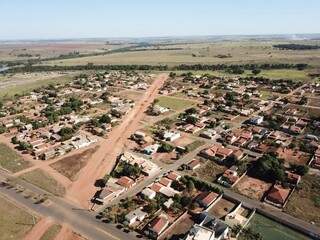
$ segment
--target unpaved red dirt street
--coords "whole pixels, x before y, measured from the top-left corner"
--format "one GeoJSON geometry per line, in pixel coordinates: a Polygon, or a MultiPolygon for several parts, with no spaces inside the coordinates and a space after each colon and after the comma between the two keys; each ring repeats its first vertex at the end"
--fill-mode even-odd
{"type": "Polygon", "coordinates": [[[145,93],[141,100],[140,100],[124,119],[122,123],[114,129],[106,140],[102,140],[100,144],[101,147],[93,154],[91,159],[87,165],[80,171],[78,180],[74,182],[67,193],[66,198],[73,201],[77,201],[82,206],[88,208],[90,203],[90,199],[94,194],[96,190],[94,186],[95,180],[100,178],[111,171],[115,164],[117,156],[122,152],[125,143],[130,135],[139,128],[139,122],[144,117],[144,113],[155,98],[159,90],[167,78],[167,74],[162,74],[157,76],[153,83],[145,93]]]}
{"type": "Polygon", "coordinates": [[[53,223],[53,222],[51,219],[47,218],[43,218],[30,230],[24,238],[24,240],[39,240],[41,237],[48,229],[53,223]]]}

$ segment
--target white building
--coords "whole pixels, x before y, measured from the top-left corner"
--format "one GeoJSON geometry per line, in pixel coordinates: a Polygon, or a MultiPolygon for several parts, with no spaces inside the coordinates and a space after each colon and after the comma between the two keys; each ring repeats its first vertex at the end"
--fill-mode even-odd
{"type": "Polygon", "coordinates": [[[134,224],[138,221],[142,222],[145,218],[147,215],[147,213],[142,211],[141,209],[143,208],[139,208],[130,212],[125,216],[126,222],[130,226],[134,224]]]}

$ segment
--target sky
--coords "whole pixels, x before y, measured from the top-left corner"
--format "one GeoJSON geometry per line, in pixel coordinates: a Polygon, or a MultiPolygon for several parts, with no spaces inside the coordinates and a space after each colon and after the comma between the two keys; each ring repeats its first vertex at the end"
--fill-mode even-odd
{"type": "Polygon", "coordinates": [[[268,34],[320,33],[320,0],[315,0],[0,0],[0,39],[4,40],[13,39],[48,39],[71,38],[92,38],[101,37],[105,38],[136,37],[183,36],[216,35],[235,35],[268,34]]]}

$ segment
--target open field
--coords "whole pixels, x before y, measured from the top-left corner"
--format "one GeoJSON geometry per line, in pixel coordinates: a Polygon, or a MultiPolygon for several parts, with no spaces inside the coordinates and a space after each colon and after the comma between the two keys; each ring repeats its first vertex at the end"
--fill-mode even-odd
{"type": "Polygon", "coordinates": [[[38,169],[37,169],[30,172],[23,174],[21,177],[25,180],[49,192],[53,194],[58,196],[62,196],[65,194],[65,190],[63,186],[62,186],[54,179],[42,170],[38,169]]]}
{"type": "Polygon", "coordinates": [[[301,184],[301,189],[296,190],[290,198],[288,203],[285,208],[286,212],[294,216],[302,219],[308,222],[313,222],[320,227],[320,177],[318,176],[308,175],[303,177],[301,184]]]}
{"type": "Polygon", "coordinates": [[[272,240],[276,239],[287,240],[305,240],[310,239],[305,236],[291,229],[272,220],[261,215],[256,213],[251,220],[249,224],[249,228],[250,227],[256,232],[260,233],[263,237],[264,240],[272,240]]]}
{"type": "Polygon", "coordinates": [[[54,240],[56,236],[59,232],[61,230],[61,226],[56,224],[55,224],[51,226],[50,226],[45,233],[41,236],[40,240],[54,240]]]}
{"type": "Polygon", "coordinates": [[[103,41],[70,41],[48,42],[44,42],[38,41],[40,42],[20,43],[4,43],[0,45],[0,59],[6,61],[19,60],[36,58],[40,57],[42,58],[57,57],[61,55],[64,55],[75,52],[79,52],[79,54],[87,54],[104,52],[107,50],[114,49],[127,46],[125,45],[116,45],[108,44],[103,41]],[[30,54],[32,56],[26,56],[30,54]]]}
{"type": "Polygon", "coordinates": [[[166,96],[161,96],[157,98],[159,101],[157,104],[163,107],[164,107],[168,108],[172,110],[179,111],[184,109],[189,108],[195,105],[195,102],[190,100],[178,98],[166,96]]]}
{"type": "Polygon", "coordinates": [[[88,149],[81,153],[72,155],[73,156],[66,157],[57,162],[50,165],[53,168],[63,175],[70,179],[71,181],[75,181],[77,179],[79,171],[85,166],[90,159],[94,152],[96,151],[97,147],[95,148],[88,149]]]}
{"type": "Polygon", "coordinates": [[[180,49],[176,50],[153,50],[126,52],[116,53],[108,55],[58,60],[46,62],[42,64],[57,65],[84,65],[88,63],[101,64],[166,64],[170,65],[204,63],[210,64],[229,63],[261,63],[270,62],[268,63],[283,62],[296,63],[301,62],[308,63],[312,65],[319,65],[320,55],[320,50],[306,51],[292,51],[275,49],[271,46],[280,43],[279,41],[248,41],[224,41],[208,43],[178,44],[171,46],[180,49]],[[230,55],[231,57],[222,58],[218,55],[230,55]]]}
{"type": "Polygon", "coordinates": [[[237,184],[235,187],[236,191],[250,198],[257,200],[261,200],[266,191],[270,188],[272,184],[271,183],[267,183],[261,180],[254,178],[252,178],[248,176],[244,176],[237,184]]]}
{"type": "Polygon", "coordinates": [[[0,240],[10,240],[8,239],[17,240],[22,240],[25,235],[32,227],[34,223],[33,220],[33,216],[27,212],[17,207],[5,199],[0,196],[0,213],[1,211],[0,218],[0,240]]]}
{"type": "Polygon", "coordinates": [[[218,176],[224,172],[227,168],[225,166],[221,165],[218,164],[213,161],[209,160],[205,160],[205,162],[201,164],[201,167],[195,170],[195,174],[200,178],[207,181],[212,182],[216,181],[217,177],[218,176]]]}
{"type": "Polygon", "coordinates": [[[26,73],[12,74],[4,76],[0,76],[0,98],[9,98],[17,94],[22,94],[27,93],[37,88],[51,84],[56,84],[60,83],[62,84],[73,80],[74,76],[80,73],[72,72],[42,72],[40,73],[26,73]]]}
{"type": "Polygon", "coordinates": [[[24,160],[13,150],[6,145],[2,143],[0,143],[0,167],[1,167],[10,171],[14,173],[29,167],[31,166],[31,163],[28,162],[24,160]]]}
{"type": "Polygon", "coordinates": [[[227,214],[231,212],[236,205],[236,204],[223,198],[221,198],[209,211],[209,213],[216,217],[220,219],[224,219],[224,218],[227,214]]]}

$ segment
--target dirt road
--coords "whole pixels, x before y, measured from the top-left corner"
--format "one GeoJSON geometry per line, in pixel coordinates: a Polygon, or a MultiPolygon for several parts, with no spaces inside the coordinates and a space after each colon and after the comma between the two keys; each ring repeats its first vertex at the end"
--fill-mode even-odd
{"type": "Polygon", "coordinates": [[[30,232],[28,232],[26,236],[25,235],[24,240],[39,240],[41,237],[53,223],[53,221],[49,218],[43,218],[32,228],[30,232]]]}
{"type": "Polygon", "coordinates": [[[124,144],[132,133],[138,129],[140,120],[144,117],[144,113],[155,98],[159,90],[167,78],[167,74],[162,74],[157,77],[149,88],[145,93],[142,98],[128,114],[124,119],[123,122],[112,131],[107,139],[101,142],[101,148],[93,154],[92,158],[89,162],[80,172],[78,180],[74,182],[67,193],[66,198],[73,201],[77,201],[82,206],[88,208],[90,205],[90,200],[96,190],[94,186],[95,180],[100,178],[111,171],[116,161],[117,156],[122,152],[124,144]]]}

